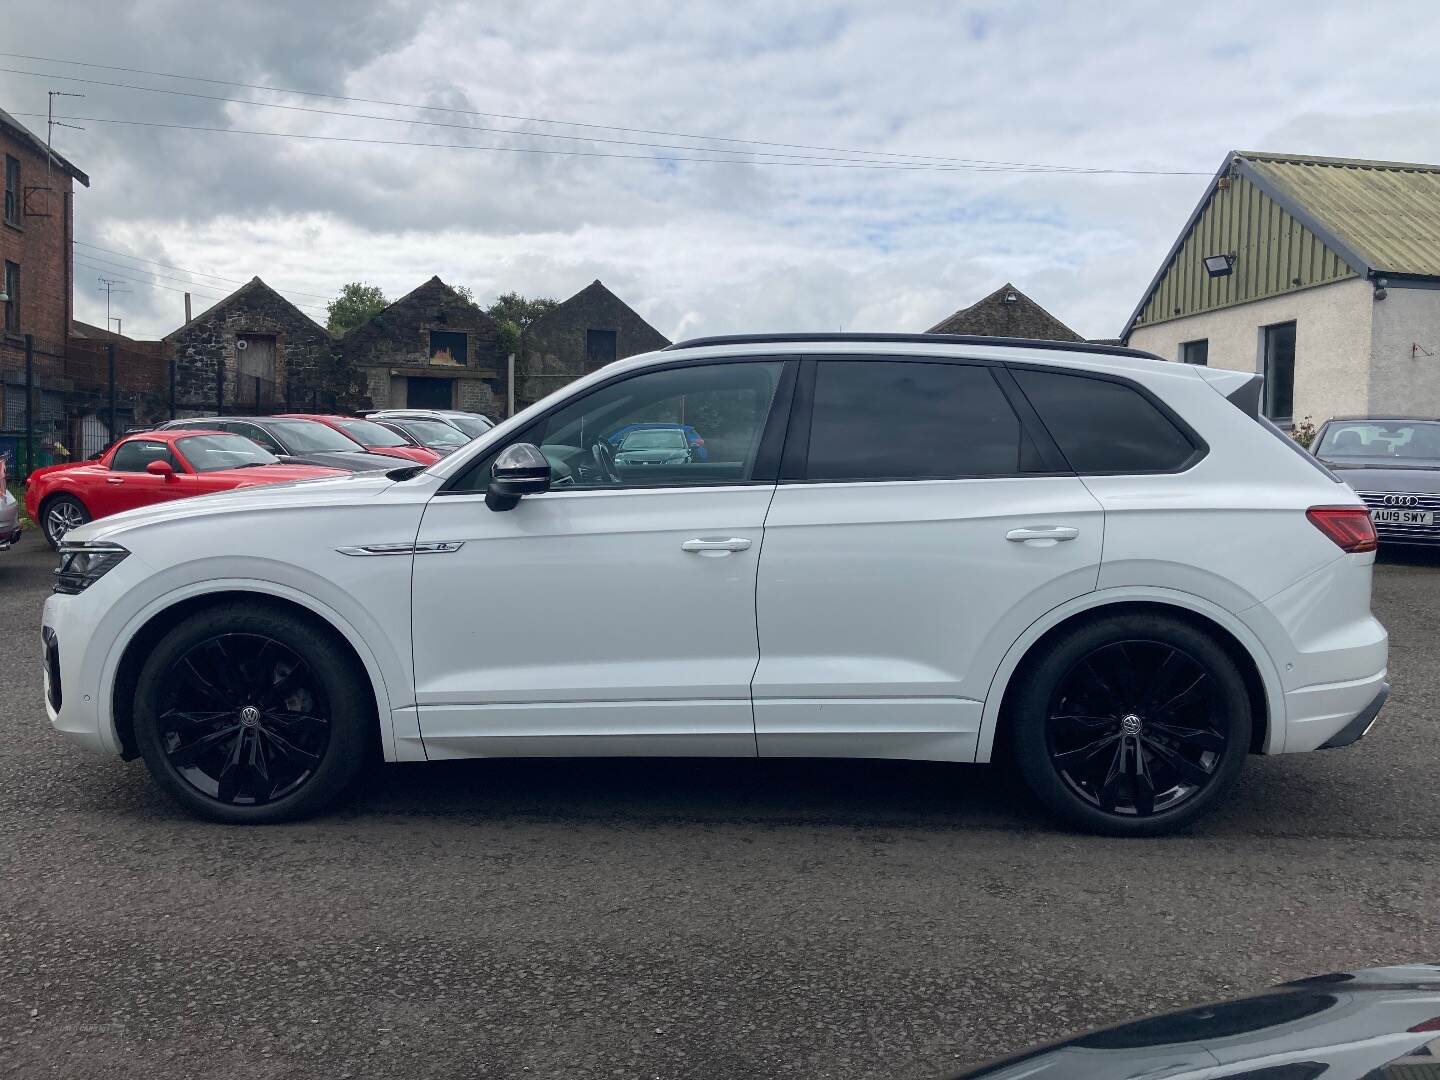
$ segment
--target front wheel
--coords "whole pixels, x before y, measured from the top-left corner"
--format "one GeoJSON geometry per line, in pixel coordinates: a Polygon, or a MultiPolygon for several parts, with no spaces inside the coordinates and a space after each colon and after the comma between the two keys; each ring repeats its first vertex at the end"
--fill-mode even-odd
{"type": "Polygon", "coordinates": [[[52,548],[57,548],[66,533],[90,521],[91,516],[81,500],[69,495],[61,494],[47,500],[40,511],[41,527],[47,541],[52,548]]]}
{"type": "Polygon", "coordinates": [[[365,762],[374,725],[374,702],[365,692],[369,679],[335,635],[299,615],[258,602],[240,601],[201,611],[179,623],[161,639],[141,670],[134,699],[135,732],[142,755],[155,780],[183,806],[203,816],[230,823],[262,823],[308,816],[328,806],[354,779],[365,762]]]}
{"type": "Polygon", "coordinates": [[[1012,716],[1017,765],[1035,796],[1060,817],[1087,830],[1115,835],[1158,835],[1182,827],[1213,808],[1236,781],[1249,748],[1252,717],[1244,680],[1229,656],[1209,634],[1178,618],[1146,614],[1107,616],[1068,632],[1024,669],[1012,716]]]}

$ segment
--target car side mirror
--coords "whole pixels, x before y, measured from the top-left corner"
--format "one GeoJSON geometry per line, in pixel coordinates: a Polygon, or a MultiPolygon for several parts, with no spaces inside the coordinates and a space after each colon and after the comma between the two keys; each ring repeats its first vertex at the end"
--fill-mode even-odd
{"type": "Polygon", "coordinates": [[[487,506],[494,511],[507,511],[513,509],[524,495],[537,494],[549,491],[551,484],[551,465],[539,448],[530,443],[515,443],[502,450],[493,463],[485,500],[487,506]]]}
{"type": "Polygon", "coordinates": [[[172,481],[176,479],[173,467],[168,461],[161,459],[149,461],[146,467],[146,472],[152,475],[163,476],[168,481],[172,481]]]}

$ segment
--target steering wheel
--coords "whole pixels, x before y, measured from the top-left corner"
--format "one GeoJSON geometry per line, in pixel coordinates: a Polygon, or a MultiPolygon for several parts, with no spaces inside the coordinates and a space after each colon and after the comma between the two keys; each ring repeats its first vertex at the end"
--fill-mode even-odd
{"type": "Polygon", "coordinates": [[[592,447],[592,455],[596,464],[604,478],[610,483],[619,484],[624,483],[616,466],[613,453],[607,443],[601,438],[592,447]]]}

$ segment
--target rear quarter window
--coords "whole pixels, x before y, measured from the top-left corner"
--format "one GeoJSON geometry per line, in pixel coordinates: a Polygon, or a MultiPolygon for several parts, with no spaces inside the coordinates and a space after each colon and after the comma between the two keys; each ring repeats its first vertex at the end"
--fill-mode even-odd
{"type": "Polygon", "coordinates": [[[1192,463],[1203,447],[1144,394],[1126,383],[1082,374],[1015,368],[1012,374],[1075,472],[1085,474],[1145,473],[1179,471],[1192,463]]]}

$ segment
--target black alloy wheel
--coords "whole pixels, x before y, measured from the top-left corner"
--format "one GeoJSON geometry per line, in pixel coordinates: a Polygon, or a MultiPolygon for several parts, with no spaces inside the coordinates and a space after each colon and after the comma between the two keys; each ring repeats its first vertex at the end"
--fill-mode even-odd
{"type": "Polygon", "coordinates": [[[1100,619],[1066,635],[1028,670],[1016,703],[1014,737],[1021,771],[1039,799],[1071,822],[1098,831],[1124,835],[1156,834],[1178,828],[1211,808],[1235,780],[1249,747],[1251,722],[1248,695],[1232,660],[1210,635],[1185,621],[1161,615],[1123,615],[1100,619]]]}
{"type": "Polygon", "coordinates": [[[236,823],[278,821],[310,814],[331,802],[355,778],[371,750],[375,724],[367,676],[338,637],[314,620],[258,601],[232,603],[199,612],[181,622],[161,639],[142,669],[135,692],[136,739],[152,775],[176,800],[204,816],[236,823]]]}

